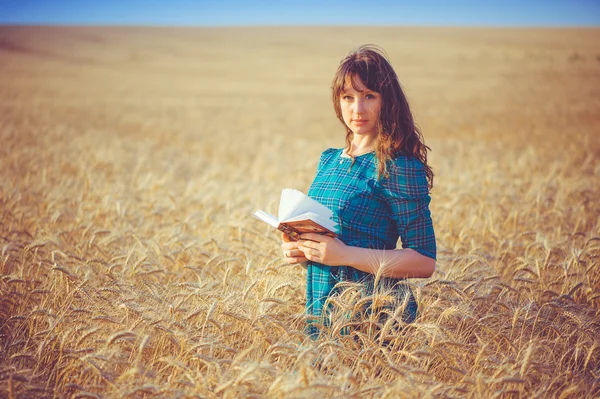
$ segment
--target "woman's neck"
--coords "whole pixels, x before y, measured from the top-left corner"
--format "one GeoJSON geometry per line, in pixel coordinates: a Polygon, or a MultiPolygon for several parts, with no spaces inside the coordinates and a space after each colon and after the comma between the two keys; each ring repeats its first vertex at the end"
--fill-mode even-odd
{"type": "Polygon", "coordinates": [[[358,137],[355,135],[351,141],[350,148],[346,148],[345,150],[348,155],[357,156],[373,151],[375,148],[375,140],[370,136],[366,136],[358,137]]]}

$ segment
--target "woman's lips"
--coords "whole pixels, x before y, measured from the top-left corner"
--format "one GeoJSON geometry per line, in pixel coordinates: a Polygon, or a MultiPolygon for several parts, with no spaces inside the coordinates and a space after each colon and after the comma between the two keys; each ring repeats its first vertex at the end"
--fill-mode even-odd
{"type": "Polygon", "coordinates": [[[369,121],[367,120],[353,120],[354,123],[358,125],[366,124],[369,121]]]}

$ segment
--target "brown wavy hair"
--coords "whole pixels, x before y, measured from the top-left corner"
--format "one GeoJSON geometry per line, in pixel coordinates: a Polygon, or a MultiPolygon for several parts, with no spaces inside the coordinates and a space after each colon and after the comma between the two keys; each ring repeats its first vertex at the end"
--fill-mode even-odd
{"type": "MultiPolygon", "coordinates": [[[[406,97],[402,89],[398,78],[390,63],[386,54],[382,48],[374,45],[364,45],[349,53],[342,61],[337,70],[332,83],[332,99],[336,115],[346,129],[346,146],[350,151],[353,133],[343,120],[340,99],[348,82],[358,91],[358,79],[370,90],[381,94],[382,102],[375,143],[375,150],[378,161],[378,178],[389,177],[387,168],[388,162],[402,154],[416,158],[422,162],[425,168],[429,189],[433,188],[433,180],[434,174],[431,168],[427,163],[427,151],[431,149],[424,144],[423,136],[415,123],[406,97]]],[[[349,153],[353,164],[355,158],[349,153]]]]}

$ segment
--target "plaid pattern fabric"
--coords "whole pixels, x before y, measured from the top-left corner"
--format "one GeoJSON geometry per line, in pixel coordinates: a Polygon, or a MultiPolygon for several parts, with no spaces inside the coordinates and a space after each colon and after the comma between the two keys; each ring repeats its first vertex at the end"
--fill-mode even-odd
{"type": "MultiPolygon", "coordinates": [[[[377,179],[377,159],[374,152],[355,157],[355,163],[351,166],[351,159],[341,157],[342,149],[328,149],[322,153],[314,180],[308,192],[309,196],[331,209],[334,214],[334,221],[338,223],[339,239],[347,245],[378,249],[395,249],[400,236],[403,248],[410,248],[428,257],[436,259],[436,245],[433,227],[428,206],[430,202],[425,171],[422,163],[416,159],[406,156],[399,156],[388,165],[389,178],[377,179]]],[[[307,314],[319,317],[323,316],[326,299],[332,294],[336,283],[344,281],[361,282],[365,288],[363,292],[369,296],[373,291],[374,275],[345,266],[331,267],[314,262],[309,262],[307,272],[307,299],[306,306],[307,314]]],[[[403,279],[381,278],[378,283],[382,287],[393,288],[401,303],[408,294],[409,298],[403,318],[406,322],[414,321],[417,311],[416,304],[408,286],[402,283],[403,279]]]]}

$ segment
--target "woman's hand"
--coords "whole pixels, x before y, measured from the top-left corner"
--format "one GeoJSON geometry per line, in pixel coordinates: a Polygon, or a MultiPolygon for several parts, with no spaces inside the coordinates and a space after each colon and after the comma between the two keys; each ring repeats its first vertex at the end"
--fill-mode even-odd
{"type": "Polygon", "coordinates": [[[297,242],[299,251],[302,251],[306,259],[320,263],[329,266],[338,266],[347,264],[346,258],[348,254],[348,247],[341,240],[324,235],[312,233],[305,233],[300,236],[300,240],[297,242]]]}
{"type": "Polygon", "coordinates": [[[288,264],[295,264],[305,262],[309,261],[304,255],[304,254],[298,247],[298,241],[292,241],[290,237],[286,234],[282,232],[282,240],[283,242],[281,246],[283,251],[284,258],[288,264]]]}

